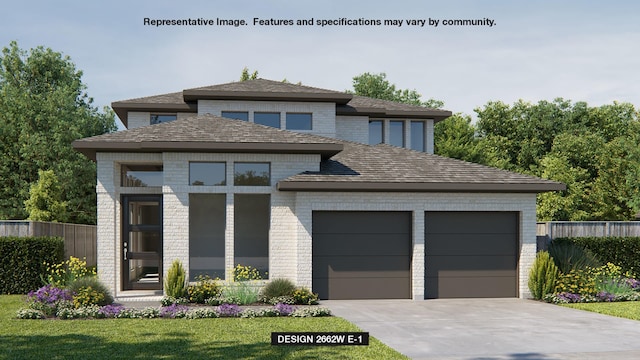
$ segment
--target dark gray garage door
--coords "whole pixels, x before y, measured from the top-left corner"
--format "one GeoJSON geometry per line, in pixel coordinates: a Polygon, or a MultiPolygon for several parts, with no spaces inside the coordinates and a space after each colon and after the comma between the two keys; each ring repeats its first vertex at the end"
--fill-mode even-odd
{"type": "Polygon", "coordinates": [[[512,297],[517,297],[517,257],[519,245],[518,238],[518,217],[516,212],[425,212],[425,298],[512,297]]]}
{"type": "Polygon", "coordinates": [[[319,294],[321,299],[377,299],[410,298],[411,288],[410,274],[412,217],[410,212],[335,212],[313,211],[312,277],[313,291],[319,294]]]}

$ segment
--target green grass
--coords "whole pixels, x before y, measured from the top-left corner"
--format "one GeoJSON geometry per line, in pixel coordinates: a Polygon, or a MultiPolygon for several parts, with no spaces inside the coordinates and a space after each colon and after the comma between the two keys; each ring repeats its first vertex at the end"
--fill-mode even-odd
{"type": "Polygon", "coordinates": [[[116,319],[94,320],[20,320],[15,318],[16,310],[25,307],[23,296],[3,294],[0,298],[0,359],[162,359],[358,359],[407,359],[402,355],[371,337],[369,346],[307,347],[270,346],[270,334],[274,331],[361,331],[356,326],[343,319],[335,317],[317,318],[264,318],[244,319],[230,318],[189,320],[185,319],[116,319]]]}
{"type": "Polygon", "coordinates": [[[605,302],[599,303],[585,303],[563,304],[561,305],[563,306],[583,310],[614,316],[635,320],[640,320],[640,302],[636,301],[632,301],[628,302],[615,302],[609,303],[605,302]]]}

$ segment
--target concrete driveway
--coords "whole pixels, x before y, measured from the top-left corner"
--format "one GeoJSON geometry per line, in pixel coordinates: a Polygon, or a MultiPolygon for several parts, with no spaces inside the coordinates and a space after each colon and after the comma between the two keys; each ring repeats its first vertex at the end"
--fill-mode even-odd
{"type": "Polygon", "coordinates": [[[344,300],[322,301],[321,305],[330,308],[335,315],[347,319],[386,344],[413,359],[473,359],[478,360],[501,359],[525,360],[586,359],[640,359],[640,321],[629,320],[527,300],[509,299],[441,299],[423,301],[401,300],[344,300]]]}

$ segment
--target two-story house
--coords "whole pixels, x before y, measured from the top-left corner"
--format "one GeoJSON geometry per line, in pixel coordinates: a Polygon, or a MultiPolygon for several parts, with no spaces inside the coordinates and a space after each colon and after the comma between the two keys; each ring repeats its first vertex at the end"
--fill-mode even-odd
{"type": "Polygon", "coordinates": [[[98,164],[98,271],[100,279],[120,298],[140,289],[162,290],[163,275],[175,258],[182,261],[192,281],[200,273],[229,280],[234,265],[252,265],[270,279],[285,277],[320,294],[321,299],[489,297],[528,297],[527,275],[536,253],[536,193],[565,189],[563,184],[479,165],[433,155],[433,125],[451,116],[450,112],[362,97],[347,93],[261,79],[184,90],[180,92],[115,102],[111,105],[128,130],[79,140],[73,146],[98,164]]]}

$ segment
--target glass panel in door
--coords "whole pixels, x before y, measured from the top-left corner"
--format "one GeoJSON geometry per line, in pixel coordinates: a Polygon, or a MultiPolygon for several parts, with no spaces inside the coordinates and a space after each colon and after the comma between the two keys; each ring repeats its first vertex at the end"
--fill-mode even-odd
{"type": "Polygon", "coordinates": [[[123,200],[123,231],[122,242],[123,290],[138,289],[151,289],[158,290],[162,289],[162,195],[124,195],[123,200]]]}

